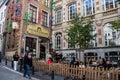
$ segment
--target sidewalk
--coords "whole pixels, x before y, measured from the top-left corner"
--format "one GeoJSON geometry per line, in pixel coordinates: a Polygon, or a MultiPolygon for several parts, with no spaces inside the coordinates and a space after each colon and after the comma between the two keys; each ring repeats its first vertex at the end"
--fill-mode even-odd
{"type": "MultiPolygon", "coordinates": [[[[40,80],[51,80],[51,74],[47,75],[49,74],[44,74],[43,72],[39,71],[38,71],[33,74],[35,75],[31,75],[34,77],[39,79],[40,80]]],[[[7,61],[7,65],[5,65],[5,60],[2,60],[2,65],[3,65],[13,70],[12,66],[10,61],[7,61]]],[[[64,80],[64,77],[60,76],[54,75],[54,80],[64,80]]],[[[18,66],[18,70],[16,70],[22,74],[23,72],[24,71],[20,71],[20,66],[18,66]]],[[[66,80],[70,80],[72,79],[68,79],[66,80]]]]}
{"type": "MultiPolygon", "coordinates": [[[[29,78],[23,77],[23,72],[20,72],[19,69],[17,71],[13,70],[13,68],[11,67],[11,62],[9,61],[7,62],[7,65],[5,65],[5,60],[2,60],[2,62],[0,63],[0,72],[3,71],[3,72],[6,71],[6,73],[2,75],[0,75],[1,76],[0,78],[3,77],[3,79],[2,80],[7,80],[7,79],[4,79],[4,77],[3,76],[6,76],[6,74],[9,80],[30,80],[30,79],[28,79],[29,78]],[[17,78],[17,79],[13,79],[13,78],[17,78]],[[19,77],[18,79],[17,77],[19,77]],[[2,70],[2,69],[4,69],[2,70]],[[14,77],[12,78],[12,77],[14,77]],[[13,74],[14,74],[14,75],[13,74]]],[[[43,80],[43,79],[32,76],[32,80],[43,80]]],[[[2,73],[1,74],[2,74],[2,73]]],[[[0,80],[1,80],[1,79],[0,80]]]]}
{"type": "Polygon", "coordinates": [[[23,77],[23,74],[19,72],[5,66],[1,63],[0,64],[0,80],[41,80],[42,79],[38,79],[34,77],[33,77],[30,79],[27,77],[23,77]]]}

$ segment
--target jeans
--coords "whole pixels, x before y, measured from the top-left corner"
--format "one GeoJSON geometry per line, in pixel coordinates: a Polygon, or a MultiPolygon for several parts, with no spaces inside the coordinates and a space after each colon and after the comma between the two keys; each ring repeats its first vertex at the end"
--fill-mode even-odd
{"type": "Polygon", "coordinates": [[[30,67],[27,63],[25,66],[24,72],[24,76],[28,75],[30,78],[30,67]]]}

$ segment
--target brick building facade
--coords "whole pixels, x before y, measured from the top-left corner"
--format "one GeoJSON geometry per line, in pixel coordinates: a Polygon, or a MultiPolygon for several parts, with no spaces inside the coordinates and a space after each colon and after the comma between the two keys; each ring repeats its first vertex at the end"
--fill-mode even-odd
{"type": "Polygon", "coordinates": [[[45,54],[49,51],[49,41],[50,29],[49,22],[50,10],[49,8],[50,4],[50,0],[9,0],[8,4],[7,5],[7,12],[6,23],[6,27],[5,32],[7,33],[6,38],[6,55],[13,55],[15,51],[18,51],[19,54],[25,53],[27,51],[32,51],[35,56],[39,58],[45,58],[45,54]]]}

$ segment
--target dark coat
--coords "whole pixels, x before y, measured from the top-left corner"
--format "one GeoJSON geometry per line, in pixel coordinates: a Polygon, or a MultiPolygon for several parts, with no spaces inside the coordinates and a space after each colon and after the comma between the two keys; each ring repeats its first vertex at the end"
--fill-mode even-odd
{"type": "Polygon", "coordinates": [[[17,54],[13,55],[13,59],[14,61],[18,61],[19,59],[19,55],[15,55],[17,54]]]}
{"type": "Polygon", "coordinates": [[[27,54],[26,56],[25,54],[24,59],[24,65],[26,65],[26,64],[30,66],[31,68],[32,66],[32,56],[30,59],[27,54]]]}

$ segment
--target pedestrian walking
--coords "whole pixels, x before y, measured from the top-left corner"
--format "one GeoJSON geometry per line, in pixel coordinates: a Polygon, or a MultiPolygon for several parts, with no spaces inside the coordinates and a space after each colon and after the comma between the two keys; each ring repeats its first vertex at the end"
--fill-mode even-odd
{"type": "Polygon", "coordinates": [[[14,56],[13,54],[14,66],[14,70],[17,70],[18,63],[19,57],[18,52],[15,52],[14,56]]]}
{"type": "Polygon", "coordinates": [[[27,74],[30,80],[31,79],[30,70],[30,69],[32,66],[32,55],[31,57],[32,53],[33,52],[28,52],[24,57],[24,75],[22,76],[26,77],[27,74]]]}

